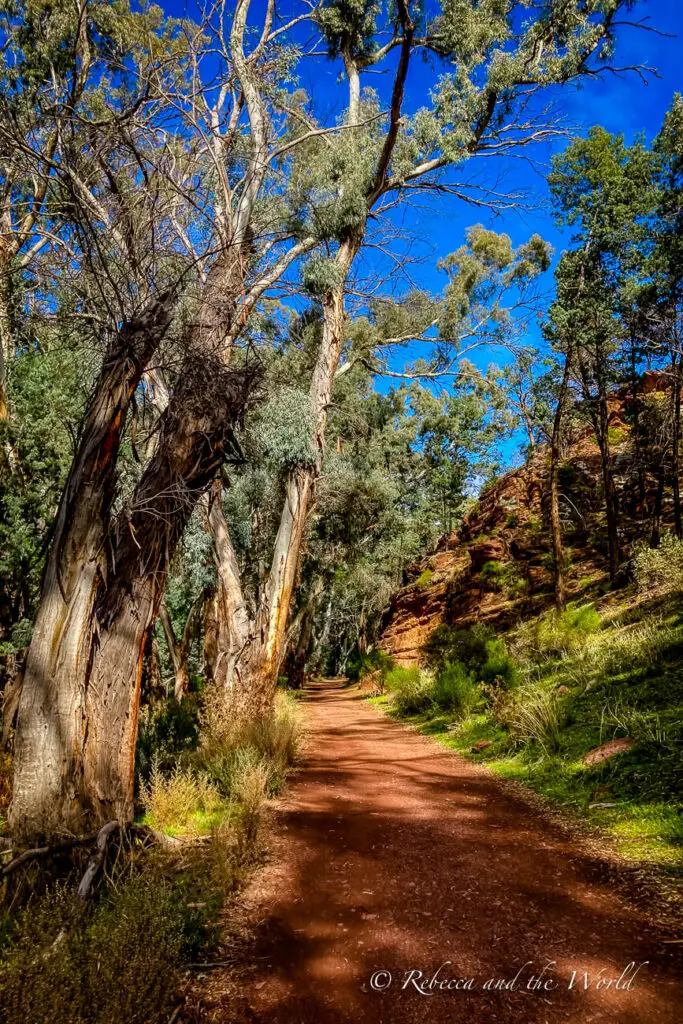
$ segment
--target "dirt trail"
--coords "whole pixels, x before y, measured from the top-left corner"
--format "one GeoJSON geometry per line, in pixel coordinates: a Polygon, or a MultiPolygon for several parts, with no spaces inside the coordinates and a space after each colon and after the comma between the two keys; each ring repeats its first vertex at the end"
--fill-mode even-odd
{"type": "MultiPolygon", "coordinates": [[[[303,768],[278,806],[274,854],[246,902],[260,922],[254,956],[261,957],[257,971],[244,977],[240,1018],[262,1024],[315,1024],[441,1022],[540,1024],[605,1022],[623,1024],[669,1024],[683,1020],[682,946],[669,943],[609,886],[608,873],[579,840],[569,839],[486,771],[379,714],[353,691],[331,682],[313,685],[305,695],[312,733],[303,768]],[[599,978],[618,978],[629,964],[646,962],[635,977],[627,973],[619,987],[596,987],[599,978]],[[377,971],[391,972],[392,982],[384,991],[373,991],[371,977],[377,971]],[[550,982],[547,990],[529,983],[550,961],[556,964],[542,976],[550,982]],[[506,990],[483,988],[489,978],[510,982],[518,980],[506,990]],[[405,982],[410,971],[423,971],[422,979],[405,982]],[[448,960],[430,990],[427,986],[437,969],[448,960]],[[455,982],[472,978],[471,988],[457,988],[455,982]],[[451,982],[451,990],[439,990],[438,981],[451,982]],[[414,987],[421,981],[428,995],[414,987]]],[[[229,1021],[237,1017],[216,1004],[203,1020],[229,1021]]],[[[378,983],[386,986],[389,974],[381,974],[378,983]]]]}

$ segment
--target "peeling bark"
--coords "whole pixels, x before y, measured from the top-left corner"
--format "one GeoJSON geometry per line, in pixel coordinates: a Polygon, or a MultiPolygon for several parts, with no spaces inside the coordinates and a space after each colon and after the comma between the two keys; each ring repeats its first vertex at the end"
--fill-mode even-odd
{"type": "Polygon", "coordinates": [[[11,827],[17,837],[45,835],[58,828],[75,832],[82,831],[82,757],[88,728],[85,716],[85,686],[92,653],[94,606],[98,589],[105,575],[105,548],[115,484],[115,470],[125,416],[133,394],[170,321],[173,300],[170,294],[152,302],[136,319],[123,325],[111,344],[86,415],[81,441],[65,486],[55,524],[53,540],[47,562],[34,634],[27,658],[15,738],[13,804],[11,810],[11,827]]]}

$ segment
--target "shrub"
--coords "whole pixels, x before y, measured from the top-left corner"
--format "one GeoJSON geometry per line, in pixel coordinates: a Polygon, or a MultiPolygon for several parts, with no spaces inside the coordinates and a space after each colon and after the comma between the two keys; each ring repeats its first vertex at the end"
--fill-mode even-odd
{"type": "Polygon", "coordinates": [[[564,718],[559,698],[554,692],[528,687],[524,691],[518,691],[513,704],[507,709],[507,726],[512,738],[523,743],[537,743],[547,755],[554,753],[559,749],[564,718]]]}
{"type": "Polygon", "coordinates": [[[519,670],[515,661],[508,651],[504,642],[497,637],[487,641],[485,647],[486,658],[479,674],[481,680],[486,683],[492,683],[496,682],[505,689],[512,689],[517,685],[519,678],[519,670]]]}
{"type": "Polygon", "coordinates": [[[461,629],[445,624],[438,626],[430,635],[422,647],[422,651],[427,665],[437,671],[447,663],[461,662],[465,667],[474,671],[481,668],[487,659],[486,644],[496,637],[492,629],[484,624],[477,623],[470,629],[461,629]]]}
{"type": "Polygon", "coordinates": [[[304,734],[300,709],[294,696],[283,691],[277,691],[273,714],[258,722],[242,724],[235,723],[221,694],[209,693],[206,712],[206,731],[195,761],[224,797],[234,797],[240,775],[247,763],[253,766],[261,764],[266,779],[265,788],[268,795],[273,795],[282,789],[291,766],[298,756],[304,734]]]}
{"type": "Polygon", "coordinates": [[[496,560],[491,560],[484,563],[480,572],[480,579],[494,591],[500,591],[518,581],[518,574],[514,566],[505,564],[496,560]]]}
{"type": "Polygon", "coordinates": [[[608,441],[610,445],[617,446],[621,444],[625,440],[627,435],[625,430],[619,427],[609,426],[608,429],[608,441]]]}
{"type": "Polygon", "coordinates": [[[633,567],[638,589],[642,592],[660,588],[665,591],[677,591],[683,589],[683,541],[670,534],[665,534],[661,539],[659,548],[653,549],[642,547],[638,549],[633,559],[633,567]]]}
{"type": "Polygon", "coordinates": [[[432,570],[426,568],[420,575],[415,582],[415,586],[420,590],[424,590],[429,587],[433,579],[434,574],[432,570]]]}
{"type": "Polygon", "coordinates": [[[592,604],[581,606],[570,606],[563,612],[559,614],[554,610],[539,618],[532,628],[532,644],[539,655],[556,654],[582,646],[588,636],[600,630],[602,623],[599,613],[592,604]]]}
{"type": "Polygon", "coordinates": [[[141,796],[145,805],[147,821],[155,829],[171,834],[195,835],[206,832],[224,816],[227,810],[218,788],[203,774],[192,769],[177,766],[168,774],[163,773],[158,764],[153,763],[149,780],[141,787],[141,796]]]}
{"type": "Polygon", "coordinates": [[[432,693],[434,702],[441,710],[467,714],[477,702],[480,693],[471,675],[461,663],[452,664],[447,662],[437,675],[434,683],[432,693]]]}
{"type": "Polygon", "coordinates": [[[396,667],[387,674],[386,685],[393,695],[393,703],[400,715],[416,714],[424,711],[432,704],[432,688],[431,681],[417,668],[410,668],[396,667]]]}
{"type": "Polygon", "coordinates": [[[191,959],[207,935],[206,912],[187,906],[191,899],[180,883],[142,873],[123,883],[117,891],[110,889],[80,927],[73,928],[71,892],[63,887],[36,901],[16,923],[14,935],[0,955],[0,1023],[5,1024],[83,1024],[155,1024],[168,1021],[176,1001],[184,959],[191,959]]]}
{"type": "Polygon", "coordinates": [[[447,664],[461,663],[467,671],[471,673],[475,680],[490,683],[498,676],[506,687],[510,688],[517,684],[518,676],[517,666],[502,640],[496,636],[492,629],[484,624],[477,623],[470,629],[459,629],[443,624],[433,631],[422,648],[427,665],[438,673],[447,664]]]}
{"type": "Polygon", "coordinates": [[[139,775],[148,778],[153,761],[160,767],[167,770],[175,765],[181,755],[196,748],[199,740],[199,720],[197,694],[191,694],[184,697],[180,704],[175,698],[145,706],[141,709],[136,754],[136,764],[139,775]]]}

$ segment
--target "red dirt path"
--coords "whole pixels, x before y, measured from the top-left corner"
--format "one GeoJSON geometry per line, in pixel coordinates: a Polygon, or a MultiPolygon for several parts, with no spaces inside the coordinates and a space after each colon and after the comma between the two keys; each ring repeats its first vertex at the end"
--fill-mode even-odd
{"type": "MultiPolygon", "coordinates": [[[[303,766],[277,807],[273,856],[246,902],[261,922],[253,955],[263,958],[242,985],[243,1019],[264,1024],[409,1024],[413,1022],[549,1024],[568,1021],[578,1024],[670,1024],[683,1020],[682,946],[666,943],[638,909],[624,902],[609,881],[609,873],[581,840],[571,839],[482,767],[469,762],[378,713],[355,692],[330,681],[311,686],[305,695],[311,734],[303,766]],[[422,970],[425,982],[447,961],[437,977],[446,981],[473,978],[473,990],[418,992],[405,975],[422,970]],[[629,988],[595,987],[598,976],[617,979],[628,964],[645,962],[629,988]],[[544,976],[556,984],[548,991],[529,989],[529,979],[552,960],[557,964],[544,976]],[[378,970],[391,972],[392,983],[384,992],[373,991],[370,978],[378,970]],[[522,967],[514,990],[483,990],[488,978],[512,980],[522,967]],[[568,988],[573,970],[579,972],[574,990],[568,988]],[[588,972],[590,987],[584,991],[584,972],[588,972]]],[[[205,1020],[235,1021],[234,1013],[217,1012],[205,1020]]]]}

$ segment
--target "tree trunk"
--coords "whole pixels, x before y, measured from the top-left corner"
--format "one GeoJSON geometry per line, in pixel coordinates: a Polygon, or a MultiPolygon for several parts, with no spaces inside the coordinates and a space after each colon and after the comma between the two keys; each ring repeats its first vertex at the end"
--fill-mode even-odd
{"type": "Polygon", "coordinates": [[[121,435],[129,403],[146,366],[155,351],[170,320],[170,296],[154,302],[135,320],[123,325],[110,348],[85,418],[84,428],[57,513],[52,544],[47,561],[34,633],[27,660],[15,738],[14,779],[11,825],[16,838],[38,837],[58,829],[76,831],[82,827],[84,810],[82,799],[83,751],[86,738],[85,691],[93,644],[93,613],[98,588],[106,575],[105,550],[121,435]]]}
{"type": "MultiPolygon", "coordinates": [[[[323,578],[317,578],[309,594],[307,601],[297,617],[299,630],[297,642],[293,650],[290,650],[286,660],[284,673],[287,678],[289,688],[300,689],[304,684],[306,666],[312,650],[315,615],[320,597],[323,593],[324,583],[323,578]]],[[[296,626],[296,621],[292,626],[293,631],[296,626]]]]}
{"type": "Polygon", "coordinates": [[[681,391],[680,358],[672,360],[673,380],[672,392],[673,418],[672,441],[672,478],[674,525],[675,534],[680,540],[683,536],[683,523],[681,513],[680,480],[680,437],[681,415],[681,391]]]}
{"type": "Polygon", "coordinates": [[[203,635],[204,639],[203,650],[203,673],[207,683],[214,681],[218,654],[218,633],[219,627],[218,604],[218,588],[213,586],[206,596],[203,612],[203,635]]]}
{"type": "MultiPolygon", "coordinates": [[[[68,697],[67,714],[60,714],[53,732],[50,759],[41,761],[34,746],[26,744],[17,772],[19,798],[12,807],[16,831],[30,835],[62,829],[77,831],[111,820],[128,821],[132,817],[135,746],[143,656],[148,631],[157,613],[170,560],[202,490],[207,487],[234,441],[232,425],[241,414],[248,378],[207,359],[203,353],[185,360],[184,375],[161,420],[159,443],[128,506],[100,541],[96,571],[90,574],[87,606],[79,622],[78,643],[68,679],[45,673],[51,695],[62,700],[68,697]],[[75,723],[69,730],[63,726],[69,711],[75,723]],[[35,785],[25,785],[34,780],[36,764],[42,765],[35,785]],[[48,792],[53,802],[45,803],[48,792]]],[[[47,701],[42,702],[43,719],[51,723],[47,701]]],[[[62,632],[66,642],[72,634],[67,621],[62,632]]],[[[38,701],[43,694],[36,672],[38,701]]]]}
{"type": "Polygon", "coordinates": [[[286,482],[284,502],[270,569],[264,588],[263,597],[253,617],[249,616],[241,589],[237,562],[223,517],[220,501],[213,500],[210,521],[222,607],[227,611],[227,653],[223,658],[216,680],[227,688],[236,718],[257,719],[268,715],[272,708],[277,679],[284,652],[287,624],[313,486],[321,471],[324,454],[324,437],[334,377],[343,345],[345,312],[344,305],[345,284],[353,260],[360,246],[361,234],[354,232],[341,243],[335,260],[339,282],[323,298],[323,333],[309,393],[315,420],[315,433],[311,439],[316,455],[315,461],[291,472],[286,482]]]}
{"type": "Polygon", "coordinates": [[[164,692],[158,641],[154,629],[150,629],[147,636],[143,661],[142,696],[152,700],[162,697],[164,692]]]}
{"type": "Polygon", "coordinates": [[[551,444],[550,483],[550,505],[551,533],[553,554],[555,604],[558,611],[563,611],[566,606],[566,587],[563,561],[564,557],[563,550],[559,504],[559,469],[562,429],[571,371],[571,349],[566,354],[563,375],[553,425],[551,444]]]}
{"type": "Polygon", "coordinates": [[[619,529],[619,520],[618,497],[612,467],[612,458],[609,443],[609,413],[604,375],[604,358],[601,343],[597,342],[594,360],[594,366],[597,389],[597,396],[593,397],[590,392],[590,378],[585,361],[579,350],[579,362],[584,396],[590,412],[592,422],[600,452],[604,491],[608,541],[609,571],[612,584],[616,583],[620,566],[621,556],[618,533],[619,529]]]}
{"type": "Polygon", "coordinates": [[[226,370],[222,363],[207,361],[203,353],[192,366],[186,363],[184,377],[162,420],[159,446],[133,495],[129,513],[121,515],[112,532],[111,581],[101,590],[95,610],[100,642],[94,647],[86,704],[89,738],[84,750],[84,797],[94,824],[115,818],[123,822],[132,818],[134,770],[142,659],[147,633],[157,615],[169,565],[198,499],[214,479],[227,454],[238,451],[232,428],[241,417],[252,377],[247,373],[226,370]]]}
{"type": "Polygon", "coordinates": [[[663,498],[665,471],[665,464],[663,458],[659,468],[657,480],[657,485],[652,520],[652,524],[650,542],[650,548],[655,549],[659,547],[661,535],[661,521],[663,498]]]}
{"type": "Polygon", "coordinates": [[[181,638],[177,639],[167,607],[162,600],[159,609],[159,618],[162,625],[175,675],[174,692],[175,699],[180,702],[189,691],[189,658],[191,647],[199,629],[200,617],[205,601],[205,594],[203,590],[190,607],[181,638]]]}

